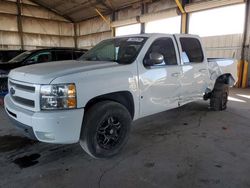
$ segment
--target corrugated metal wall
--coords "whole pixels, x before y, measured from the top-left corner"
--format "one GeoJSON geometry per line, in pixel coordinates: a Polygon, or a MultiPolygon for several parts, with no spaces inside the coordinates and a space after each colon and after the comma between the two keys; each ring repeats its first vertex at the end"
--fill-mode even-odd
{"type": "Polygon", "coordinates": [[[216,58],[216,57],[233,58],[240,59],[242,50],[243,36],[242,34],[235,34],[233,35],[218,36],[202,37],[202,40],[205,47],[207,53],[207,57],[216,58]]]}
{"type": "MultiPolygon", "coordinates": [[[[24,49],[32,49],[46,47],[52,47],[56,46],[61,47],[74,47],[74,25],[67,20],[60,16],[48,10],[26,0],[21,2],[21,20],[23,31],[23,35],[24,49]]],[[[1,0],[0,13],[0,49],[21,49],[21,42],[20,37],[18,33],[18,22],[17,18],[18,12],[16,1],[1,0]]]]}
{"type": "Polygon", "coordinates": [[[11,49],[20,48],[20,39],[18,34],[17,17],[17,7],[15,4],[15,3],[5,1],[1,1],[0,12],[0,48],[7,48],[11,49]]]}
{"type": "MultiPolygon", "coordinates": [[[[240,59],[243,40],[242,34],[237,34],[233,35],[218,36],[204,37],[202,39],[204,44],[208,55],[208,57],[216,57],[235,58],[240,59]]],[[[89,48],[94,45],[101,40],[107,38],[111,37],[111,31],[106,23],[100,18],[96,18],[86,21],[84,21],[78,24],[78,47],[84,47],[89,48]]],[[[175,2],[170,0],[161,0],[152,3],[148,3],[148,9],[147,13],[153,13],[168,10],[176,7],[175,2]]],[[[141,15],[141,6],[134,6],[127,8],[123,9],[116,12],[116,22],[136,17],[141,15]]],[[[110,19],[110,15],[106,16],[110,19]]]]}
{"type": "MultiPolygon", "coordinates": [[[[91,19],[81,22],[77,24],[77,30],[76,28],[77,38],[77,46],[80,48],[87,48],[87,49],[92,47],[96,44],[102,40],[109,38],[112,36],[111,30],[108,24],[105,22],[99,17],[91,19]]],[[[110,16],[106,16],[108,20],[110,20],[110,16]]]]}
{"type": "MultiPolygon", "coordinates": [[[[22,21],[24,36],[23,34],[24,45],[25,49],[31,49],[35,48],[55,46],[74,47],[74,24],[52,12],[26,0],[23,0],[21,9],[22,13],[22,21]]],[[[0,8],[0,48],[17,49],[21,48],[21,42],[18,34],[17,15],[17,6],[14,0],[12,1],[2,0],[0,8]]],[[[111,37],[112,33],[108,24],[99,17],[97,17],[76,24],[77,46],[80,48],[90,48],[100,41],[111,37]]],[[[217,36],[207,37],[203,37],[203,42],[207,51],[208,57],[234,57],[240,60],[242,42],[243,38],[241,34],[234,35],[217,36]]],[[[121,21],[141,15],[141,8],[140,3],[127,8],[115,12],[115,21],[121,21]]],[[[154,13],[176,8],[175,1],[169,0],[161,0],[149,3],[148,2],[147,13],[154,13]]],[[[111,15],[104,15],[109,20],[111,19],[111,15]]]]}
{"type": "MultiPolygon", "coordinates": [[[[112,34],[110,27],[99,17],[97,18],[89,19],[89,20],[81,22],[77,24],[77,29],[78,47],[83,48],[88,48],[92,47],[97,43],[104,39],[109,38],[113,35],[112,34]]],[[[129,18],[134,18],[141,15],[141,5],[140,3],[138,4],[134,4],[132,7],[124,8],[121,10],[115,12],[115,21],[121,21],[131,19],[129,18]]],[[[151,13],[158,12],[171,9],[176,7],[175,1],[169,0],[159,0],[161,1],[156,1],[152,3],[148,3],[148,13],[151,13]]],[[[112,16],[110,15],[105,15],[105,17],[109,20],[110,20],[112,16]]]]}

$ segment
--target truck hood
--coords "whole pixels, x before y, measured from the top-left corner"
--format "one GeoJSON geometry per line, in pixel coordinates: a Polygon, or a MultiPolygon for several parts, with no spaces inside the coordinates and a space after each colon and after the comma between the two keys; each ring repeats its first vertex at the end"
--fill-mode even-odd
{"type": "Polygon", "coordinates": [[[15,80],[28,83],[37,84],[50,84],[54,79],[67,75],[76,73],[81,72],[91,71],[92,70],[105,68],[118,66],[118,64],[114,62],[102,61],[82,61],[70,60],[68,61],[62,61],[45,63],[34,65],[27,66],[18,68],[13,70],[9,73],[9,78],[15,80]]]}

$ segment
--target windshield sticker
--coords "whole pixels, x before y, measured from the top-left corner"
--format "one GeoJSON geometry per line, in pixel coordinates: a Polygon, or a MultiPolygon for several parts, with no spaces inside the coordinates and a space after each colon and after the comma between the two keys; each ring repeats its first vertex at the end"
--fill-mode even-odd
{"type": "Polygon", "coordinates": [[[131,42],[143,42],[144,38],[130,38],[126,41],[131,42]]]}

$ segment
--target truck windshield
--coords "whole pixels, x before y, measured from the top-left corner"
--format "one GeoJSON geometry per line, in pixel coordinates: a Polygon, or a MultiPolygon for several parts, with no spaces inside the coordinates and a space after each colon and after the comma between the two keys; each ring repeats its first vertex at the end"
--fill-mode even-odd
{"type": "Polygon", "coordinates": [[[23,61],[25,58],[26,60],[26,56],[27,57],[33,52],[29,51],[25,51],[27,52],[24,52],[20,54],[7,62],[11,63],[15,63],[23,61]]]}
{"type": "Polygon", "coordinates": [[[109,61],[116,62],[120,64],[129,64],[133,62],[135,60],[146,41],[148,39],[145,37],[123,37],[125,38],[120,38],[110,39],[103,41],[98,44],[82,56],[81,56],[79,60],[94,61],[109,61]]]}

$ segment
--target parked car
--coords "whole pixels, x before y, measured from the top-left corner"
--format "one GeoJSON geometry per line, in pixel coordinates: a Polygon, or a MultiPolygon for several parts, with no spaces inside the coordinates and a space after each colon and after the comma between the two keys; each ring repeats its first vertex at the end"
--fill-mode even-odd
{"type": "Polygon", "coordinates": [[[170,109],[178,107],[190,102],[202,99],[206,100],[210,99],[211,108],[218,111],[226,109],[229,86],[233,86],[237,77],[237,66],[236,61],[229,59],[207,59],[199,37],[194,35],[143,34],[145,35],[134,35],[110,39],[103,41],[86,53],[77,61],[61,61],[56,63],[35,65],[19,68],[9,72],[9,93],[5,98],[5,109],[10,118],[14,120],[20,129],[27,135],[42,142],[68,144],[79,142],[83,149],[94,158],[109,158],[120,152],[127,140],[132,120],[134,120],[170,109]]]}
{"type": "Polygon", "coordinates": [[[7,76],[10,70],[16,68],[23,66],[34,64],[49,62],[67,60],[73,60],[77,59],[84,54],[87,50],[70,48],[50,48],[46,49],[40,49],[28,51],[22,53],[7,62],[3,63],[0,63],[0,97],[2,94],[2,96],[6,94],[7,92],[7,76]]]}
{"type": "Polygon", "coordinates": [[[22,50],[0,50],[0,63],[3,62],[7,62],[18,55],[26,51],[22,50]]]}

